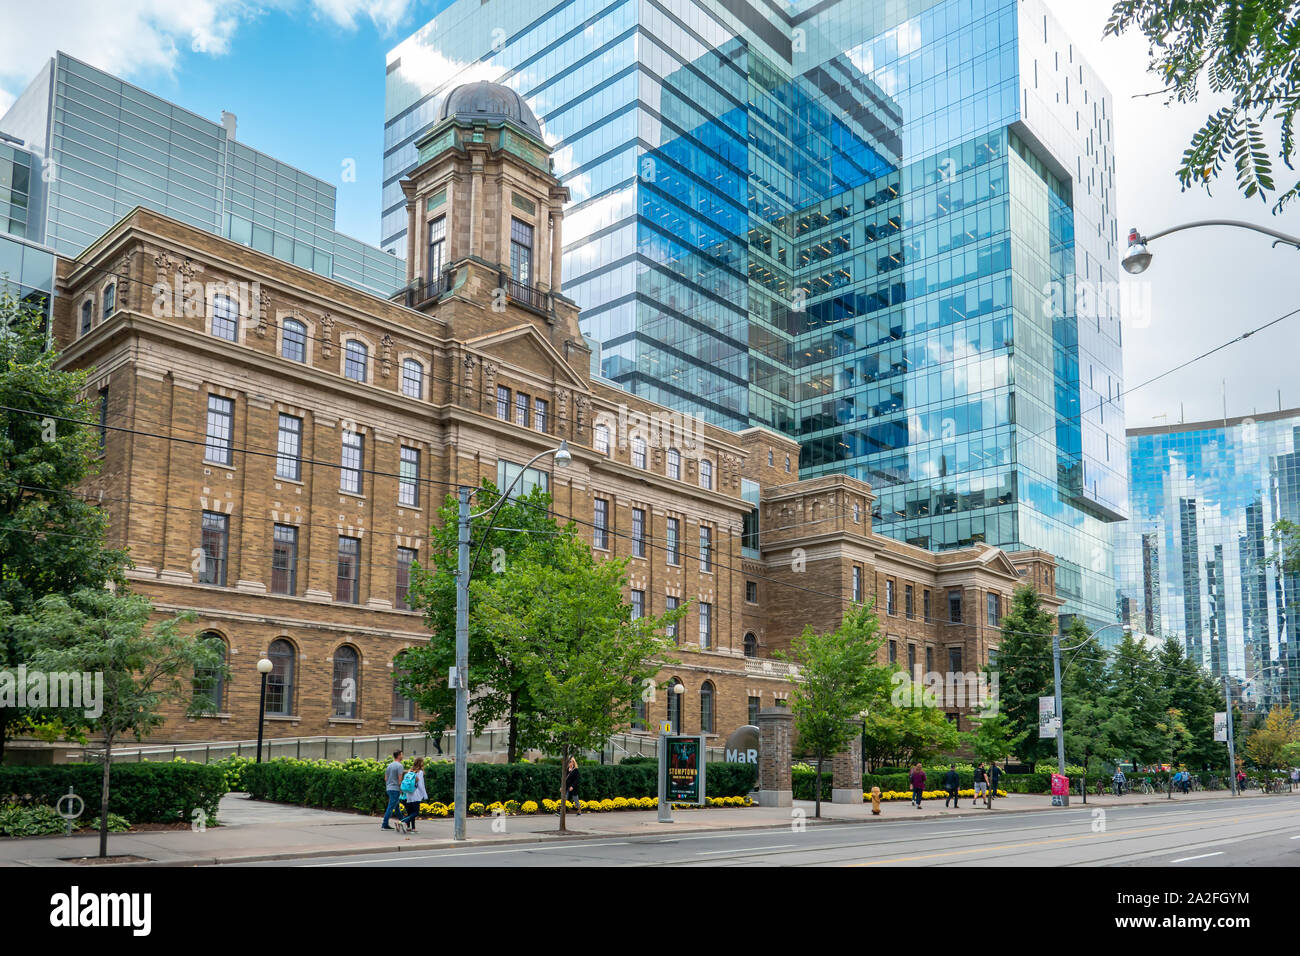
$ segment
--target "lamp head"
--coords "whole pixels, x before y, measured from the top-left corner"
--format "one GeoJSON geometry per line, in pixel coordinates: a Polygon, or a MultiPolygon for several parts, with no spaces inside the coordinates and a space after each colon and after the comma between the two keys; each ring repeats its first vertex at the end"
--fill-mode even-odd
{"type": "Polygon", "coordinates": [[[685,689],[683,684],[679,682],[673,685],[673,693],[679,695],[684,693],[685,689]]]}
{"type": "Polygon", "coordinates": [[[1149,266],[1152,258],[1143,238],[1135,228],[1131,228],[1128,237],[1129,246],[1127,252],[1122,261],[1123,268],[1130,274],[1135,275],[1143,273],[1149,266]]]}
{"type": "Polygon", "coordinates": [[[268,658],[262,657],[256,664],[258,672],[264,675],[271,673],[274,665],[268,658]]]}
{"type": "Polygon", "coordinates": [[[561,468],[566,468],[572,463],[572,455],[568,447],[567,440],[561,440],[561,444],[554,454],[554,459],[556,467],[561,468]]]}

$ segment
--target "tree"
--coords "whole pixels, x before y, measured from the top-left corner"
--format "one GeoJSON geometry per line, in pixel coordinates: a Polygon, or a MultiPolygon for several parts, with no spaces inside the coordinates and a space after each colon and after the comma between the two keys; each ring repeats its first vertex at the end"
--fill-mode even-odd
{"type": "MultiPolygon", "coordinates": [[[[1300,21],[1293,0],[1122,0],[1116,3],[1103,33],[1116,36],[1135,26],[1148,39],[1151,58],[1149,69],[1163,82],[1168,102],[1191,103],[1198,99],[1203,80],[1211,93],[1228,96],[1229,103],[1208,116],[1182,156],[1177,174],[1184,188],[1198,184],[1208,186],[1231,161],[1239,190],[1247,197],[1258,195],[1266,201],[1275,190],[1267,136],[1279,137],[1278,155],[1289,169],[1295,152],[1295,115],[1300,102],[1300,21]]],[[[1300,191],[1299,181],[1276,199],[1272,210],[1277,215],[1300,191]]]]}
{"type": "Polygon", "coordinates": [[[946,713],[931,700],[926,686],[912,683],[900,666],[893,665],[878,669],[885,679],[864,716],[865,743],[864,754],[871,768],[887,763],[901,765],[927,761],[941,754],[951,752],[959,746],[961,738],[956,726],[947,718],[946,713]]]}
{"type": "Polygon", "coordinates": [[[1111,706],[1114,714],[1127,720],[1127,725],[1114,741],[1119,753],[1129,757],[1135,764],[1160,762],[1169,754],[1170,742],[1160,728],[1167,713],[1169,696],[1165,689],[1154,658],[1144,643],[1127,632],[1117,647],[1112,659],[1109,674],[1112,689],[1111,706]]]}
{"type": "MultiPolygon", "coordinates": [[[[412,566],[408,599],[411,606],[424,611],[425,623],[434,635],[428,643],[401,651],[394,661],[400,690],[430,716],[427,729],[435,735],[455,723],[455,690],[448,687],[447,672],[455,665],[456,575],[458,563],[458,503],[456,495],[448,495],[439,513],[440,523],[431,529],[430,564],[412,566]]],[[[503,718],[508,725],[507,762],[517,761],[520,751],[537,742],[529,733],[530,719],[538,708],[528,695],[528,683],[494,631],[485,628],[475,608],[475,594],[471,591],[469,643],[470,704],[474,723],[484,725],[503,718]]],[[[484,520],[471,523],[471,583],[497,576],[526,551],[541,563],[564,532],[550,513],[550,496],[538,488],[529,494],[507,501],[497,510],[490,533],[484,520]]],[[[484,480],[476,496],[476,509],[481,510],[499,501],[500,493],[490,481],[484,480]]]]}
{"type": "Polygon", "coordinates": [[[977,712],[972,714],[970,719],[975,729],[962,735],[962,741],[977,758],[991,762],[1005,760],[1017,751],[1024,738],[1024,731],[1017,732],[1005,714],[1000,712],[984,716],[977,712]]]}
{"type": "Polygon", "coordinates": [[[882,641],[873,601],[847,610],[840,626],[833,631],[818,635],[809,627],[791,643],[791,654],[774,655],[798,663],[799,673],[789,677],[792,684],[791,709],[801,745],[812,751],[816,758],[815,817],[820,817],[822,774],[825,757],[844,749],[859,731],[850,722],[869,706],[880,687],[876,660],[882,641]]]}
{"type": "Polygon", "coordinates": [[[490,634],[518,676],[534,708],[532,730],[539,744],[560,754],[560,831],[566,831],[565,773],[569,757],[582,750],[602,748],[614,732],[634,719],[636,703],[650,687],[671,643],[664,635],[664,627],[681,619],[684,609],[633,620],[631,606],[622,599],[627,576],[625,560],[597,559],[570,528],[548,543],[531,542],[509,561],[504,571],[472,582],[471,588],[481,632],[490,634]]]}
{"type": "Polygon", "coordinates": [[[1075,617],[1061,642],[1067,647],[1076,648],[1062,661],[1062,697],[1064,749],[1068,760],[1083,767],[1085,783],[1090,769],[1097,761],[1112,761],[1118,754],[1116,743],[1128,730],[1128,718],[1113,707],[1104,654],[1100,647],[1089,640],[1091,634],[1082,619],[1075,617]]]}
{"type": "Polygon", "coordinates": [[[1005,714],[1014,733],[1021,736],[1020,756],[1027,764],[1054,758],[1054,741],[1038,737],[1039,715],[1038,697],[1054,694],[1052,662],[1052,636],[1057,625],[1056,617],[1043,603],[1036,589],[1030,585],[1021,585],[1014,593],[1011,608],[1001,622],[1002,637],[998,657],[1000,710],[1005,714]]]}
{"type": "Polygon", "coordinates": [[[1275,776],[1278,769],[1288,763],[1295,751],[1287,749],[1300,741],[1300,720],[1293,713],[1290,707],[1275,706],[1269,712],[1262,725],[1248,734],[1241,748],[1254,767],[1271,779],[1275,776]]]}
{"type": "Polygon", "coordinates": [[[165,720],[160,710],[165,703],[191,696],[190,713],[200,713],[211,704],[204,695],[192,693],[194,674],[225,673],[222,656],[212,643],[198,635],[182,635],[180,626],[193,620],[191,615],[162,620],[146,630],[152,608],[145,597],[83,588],[68,596],[52,595],[42,598],[30,612],[13,620],[14,630],[31,651],[32,666],[46,673],[102,675],[103,687],[98,716],[91,721],[104,740],[99,856],[107,856],[108,816],[112,750],[118,738],[129,733],[141,740],[165,720]]]}
{"type": "Polygon", "coordinates": [[[1206,770],[1224,757],[1224,745],[1214,740],[1214,714],[1222,700],[1221,691],[1211,675],[1186,655],[1180,642],[1171,636],[1162,644],[1155,656],[1156,670],[1163,682],[1169,710],[1177,711],[1179,722],[1187,734],[1175,740],[1170,762],[1198,770],[1206,770]]]}
{"type": "MultiPolygon", "coordinates": [[[[126,553],[104,548],[107,515],[75,490],[97,469],[99,446],[97,435],[82,423],[95,419],[91,404],[81,397],[88,373],[56,370],[57,352],[47,348],[43,313],[0,290],[0,669],[23,664],[12,628],[13,617],[30,611],[41,598],[54,594],[69,594],[81,588],[103,588],[106,584],[125,585],[126,553]]],[[[3,757],[5,740],[18,730],[39,724],[43,718],[39,711],[0,707],[0,761],[3,757]]]]}

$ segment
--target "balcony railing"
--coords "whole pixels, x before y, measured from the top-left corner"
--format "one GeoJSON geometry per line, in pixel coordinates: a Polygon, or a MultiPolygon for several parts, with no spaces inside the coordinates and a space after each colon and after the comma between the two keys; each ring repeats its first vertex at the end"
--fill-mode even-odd
{"type": "Polygon", "coordinates": [[[509,298],[527,307],[540,312],[549,314],[551,310],[550,294],[534,287],[518,281],[503,272],[500,276],[501,287],[505,289],[509,298]]]}
{"type": "Polygon", "coordinates": [[[430,302],[435,301],[443,294],[451,289],[455,273],[454,267],[446,267],[434,279],[417,278],[389,297],[391,301],[399,302],[409,308],[418,309],[430,302]]]}

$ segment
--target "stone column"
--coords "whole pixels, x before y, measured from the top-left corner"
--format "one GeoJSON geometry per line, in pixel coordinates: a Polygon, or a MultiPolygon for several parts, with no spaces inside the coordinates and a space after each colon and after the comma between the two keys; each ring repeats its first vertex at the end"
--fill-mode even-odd
{"type": "Polygon", "coordinates": [[[849,722],[853,729],[853,735],[847,750],[835,753],[832,758],[833,781],[832,786],[832,803],[843,803],[852,804],[861,803],[863,794],[861,770],[862,766],[862,736],[863,721],[855,719],[849,722]]]}
{"type": "Polygon", "coordinates": [[[551,207],[551,255],[550,259],[551,271],[550,285],[552,293],[559,293],[561,289],[561,277],[563,244],[562,235],[562,223],[563,215],[562,206],[558,205],[551,207]]]}
{"type": "Polygon", "coordinates": [[[788,708],[774,707],[760,710],[758,716],[760,735],[759,778],[759,805],[767,807],[791,807],[793,802],[791,767],[791,757],[793,726],[793,716],[788,708]]]}

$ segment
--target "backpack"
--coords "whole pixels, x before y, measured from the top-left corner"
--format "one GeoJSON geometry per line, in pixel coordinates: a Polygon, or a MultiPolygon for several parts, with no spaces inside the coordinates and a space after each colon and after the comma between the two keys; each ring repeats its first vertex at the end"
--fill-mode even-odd
{"type": "Polygon", "coordinates": [[[404,776],[401,785],[400,790],[405,793],[411,793],[416,789],[417,781],[417,774],[413,771],[407,771],[404,776]]]}

